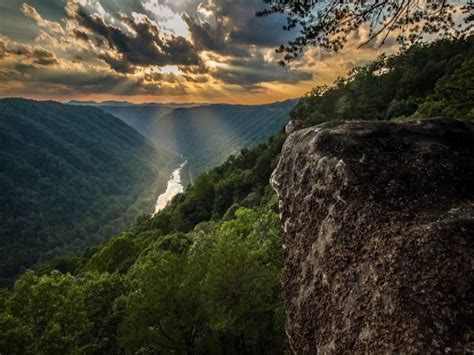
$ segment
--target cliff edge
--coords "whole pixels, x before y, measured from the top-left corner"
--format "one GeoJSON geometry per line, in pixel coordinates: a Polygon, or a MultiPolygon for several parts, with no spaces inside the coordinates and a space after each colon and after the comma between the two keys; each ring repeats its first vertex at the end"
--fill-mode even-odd
{"type": "Polygon", "coordinates": [[[395,122],[331,122],[295,132],[287,138],[278,167],[273,174],[271,183],[279,195],[281,217],[285,235],[285,255],[284,294],[287,317],[287,331],[292,350],[297,354],[414,352],[425,353],[465,353],[474,350],[473,315],[474,255],[473,251],[474,221],[474,125],[456,120],[430,119],[419,121],[395,122]]]}

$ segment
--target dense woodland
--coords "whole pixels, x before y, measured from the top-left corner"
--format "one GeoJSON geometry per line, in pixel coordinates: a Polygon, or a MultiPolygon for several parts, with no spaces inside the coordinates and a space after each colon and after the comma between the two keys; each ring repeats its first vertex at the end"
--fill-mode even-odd
{"type": "Polygon", "coordinates": [[[0,105],[0,285],[5,285],[20,272],[41,260],[67,253],[82,253],[88,246],[100,244],[105,239],[129,227],[140,211],[151,210],[158,191],[165,189],[167,178],[179,158],[159,150],[121,121],[95,108],[73,107],[51,102],[37,102],[20,99],[2,99],[0,105]]]}
{"type": "MultiPolygon", "coordinates": [[[[238,354],[246,353],[275,354],[288,352],[285,333],[280,284],[282,268],[282,233],[278,219],[276,198],[268,183],[271,172],[277,163],[285,135],[282,131],[265,143],[230,158],[222,165],[200,176],[163,211],[153,218],[148,215],[140,216],[132,229],[110,240],[98,248],[89,249],[83,256],[56,259],[35,271],[28,271],[19,278],[12,290],[6,291],[0,296],[0,350],[1,354],[20,353],[215,353],[238,354]]],[[[453,42],[443,41],[429,45],[414,47],[399,55],[379,59],[351,72],[348,77],[339,79],[330,87],[317,88],[301,100],[290,116],[306,125],[336,119],[401,119],[437,115],[451,116],[466,120],[473,120],[473,38],[453,42]]]]}

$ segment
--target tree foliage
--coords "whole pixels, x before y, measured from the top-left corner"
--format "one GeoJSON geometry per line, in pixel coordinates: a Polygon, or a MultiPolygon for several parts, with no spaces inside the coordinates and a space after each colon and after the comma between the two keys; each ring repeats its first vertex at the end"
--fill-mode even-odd
{"type": "Polygon", "coordinates": [[[440,40],[427,45],[422,44],[414,46],[396,55],[382,56],[364,66],[353,69],[347,77],[339,78],[330,86],[318,86],[301,99],[291,114],[292,119],[304,122],[305,127],[330,120],[352,120],[356,119],[371,120],[386,120],[405,117],[425,117],[442,116],[461,119],[473,120],[473,92],[472,83],[474,79],[473,57],[474,53],[474,35],[464,39],[452,40],[440,40]]]}
{"type": "Polygon", "coordinates": [[[28,272],[19,278],[13,290],[3,296],[0,311],[0,324],[6,335],[0,338],[0,354],[17,353],[19,348],[24,353],[54,352],[91,354],[108,352],[117,353],[256,353],[279,354],[287,351],[281,295],[282,246],[276,199],[268,185],[269,174],[274,166],[284,138],[282,134],[251,150],[243,150],[241,155],[229,158],[225,164],[202,176],[157,217],[141,215],[131,231],[111,239],[99,248],[89,249],[81,258],[71,257],[69,262],[63,257],[44,266],[36,273],[28,272]],[[55,329],[57,338],[48,349],[42,347],[52,335],[49,329],[55,329]],[[34,321],[39,314],[42,320],[40,329],[34,321]],[[33,302],[30,307],[18,307],[22,303],[33,302]],[[43,293],[43,304],[34,301],[43,293]],[[54,270],[59,268],[69,272],[64,274],[54,270]],[[72,314],[62,315],[60,309],[72,314]],[[75,326],[65,325],[71,321],[75,326]]]}
{"type": "Polygon", "coordinates": [[[29,271],[19,278],[13,290],[4,296],[0,310],[0,350],[1,354],[32,353],[79,353],[83,354],[118,353],[251,353],[277,354],[286,352],[286,343],[284,334],[280,279],[282,267],[281,233],[276,207],[276,200],[273,196],[259,208],[238,208],[233,219],[223,222],[209,222],[186,234],[158,235],[150,239],[148,234],[118,236],[99,249],[75,276],[54,271],[41,276],[29,271]],[[113,266],[111,247],[118,256],[129,254],[130,246],[125,241],[134,242],[140,253],[127,269],[113,266]]]}
{"type": "Polygon", "coordinates": [[[230,156],[224,164],[210,171],[199,176],[192,185],[188,186],[184,194],[177,195],[167,208],[149,220],[144,219],[134,227],[141,230],[146,225],[151,224],[152,228],[157,229],[166,234],[176,231],[187,232],[201,222],[211,220],[219,220],[234,203],[244,206],[255,206],[271,192],[268,183],[270,175],[277,163],[277,156],[281,149],[285,136],[282,132],[274,136],[266,143],[258,146],[251,150],[243,149],[238,157],[230,156]]]}
{"type": "Polygon", "coordinates": [[[447,0],[436,1],[414,0],[357,0],[353,1],[329,0],[263,0],[267,7],[262,11],[258,12],[256,16],[265,16],[273,14],[287,14],[287,23],[284,29],[289,31],[297,28],[300,34],[286,45],[282,45],[277,51],[285,54],[284,59],[279,63],[283,65],[293,60],[308,46],[320,46],[336,51],[342,48],[351,34],[355,33],[364,26],[368,27],[369,33],[368,37],[359,45],[363,46],[376,40],[382,45],[392,33],[403,46],[411,45],[422,40],[425,34],[433,34],[443,37],[458,37],[472,30],[473,11],[472,4],[466,2],[463,6],[458,6],[447,0]],[[461,21],[456,21],[456,13],[461,13],[461,21]]]}

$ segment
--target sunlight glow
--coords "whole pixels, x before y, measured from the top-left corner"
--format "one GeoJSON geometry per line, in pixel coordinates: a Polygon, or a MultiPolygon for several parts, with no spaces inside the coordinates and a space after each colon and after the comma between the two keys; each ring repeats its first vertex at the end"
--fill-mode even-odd
{"type": "Polygon", "coordinates": [[[178,66],[174,65],[168,65],[161,67],[161,70],[159,70],[163,73],[179,75],[180,71],[179,72],[178,66]]]}
{"type": "Polygon", "coordinates": [[[181,36],[189,40],[190,36],[188,26],[180,14],[176,13],[168,6],[159,4],[157,0],[147,0],[142,3],[143,7],[153,15],[153,19],[158,23],[161,28],[172,33],[177,36],[181,36]]]}

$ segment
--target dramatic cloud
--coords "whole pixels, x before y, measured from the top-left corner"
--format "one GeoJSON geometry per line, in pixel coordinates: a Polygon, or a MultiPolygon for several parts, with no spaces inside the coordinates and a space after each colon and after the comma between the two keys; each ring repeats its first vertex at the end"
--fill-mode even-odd
{"type": "Polygon", "coordinates": [[[312,74],[304,71],[295,71],[278,67],[276,64],[266,61],[262,53],[256,52],[253,56],[243,59],[234,58],[226,62],[224,66],[219,67],[212,75],[227,84],[240,85],[252,88],[258,87],[260,83],[267,82],[281,82],[294,84],[303,81],[312,79],[312,74]]]}
{"type": "Polygon", "coordinates": [[[191,37],[197,48],[201,50],[216,51],[220,51],[224,49],[226,45],[225,40],[225,32],[222,25],[221,20],[216,26],[211,26],[211,24],[207,22],[198,23],[197,21],[186,14],[184,14],[183,17],[187,24],[190,32],[191,33],[191,37]]]}
{"type": "Polygon", "coordinates": [[[5,5],[11,20],[0,23],[0,95],[27,95],[33,97],[75,98],[88,97],[109,99],[124,96],[133,101],[219,101],[252,103],[273,101],[301,95],[317,83],[332,81],[341,72],[374,56],[379,50],[375,48],[368,48],[362,51],[344,51],[336,55],[315,49],[307,50],[300,60],[285,68],[278,66],[279,56],[273,49],[294,37],[294,33],[281,30],[286,21],[283,15],[257,19],[254,14],[264,6],[262,0],[182,0],[53,0],[46,2],[31,1],[31,3],[5,5]]]}
{"type": "Polygon", "coordinates": [[[47,50],[40,48],[38,48],[33,50],[33,56],[34,60],[32,61],[36,64],[43,65],[49,65],[58,64],[59,62],[55,57],[55,55],[51,52],[47,50]]]}
{"type": "Polygon", "coordinates": [[[58,60],[52,52],[40,47],[33,47],[29,45],[20,44],[16,43],[11,43],[4,37],[0,36],[0,59],[6,58],[8,60],[12,61],[16,64],[28,63],[37,64],[42,66],[46,66],[58,64],[59,62],[58,60]]]}
{"type": "Polygon", "coordinates": [[[62,27],[59,23],[52,21],[47,20],[42,17],[37,11],[36,9],[29,5],[25,3],[21,6],[21,11],[27,16],[31,18],[36,22],[39,27],[45,29],[49,31],[55,32],[61,34],[65,33],[62,27]]]}
{"type": "Polygon", "coordinates": [[[104,39],[116,55],[100,55],[112,68],[122,72],[127,71],[133,72],[133,66],[154,66],[177,65],[200,65],[200,58],[192,43],[181,36],[162,36],[158,27],[147,16],[143,15],[134,19],[122,13],[121,17],[122,25],[127,26],[130,32],[128,33],[122,28],[106,23],[104,18],[97,15],[88,14],[78,3],[73,6],[68,6],[67,11],[68,18],[74,20],[86,31],[76,30],[75,35],[85,40],[87,33],[104,39]]]}

